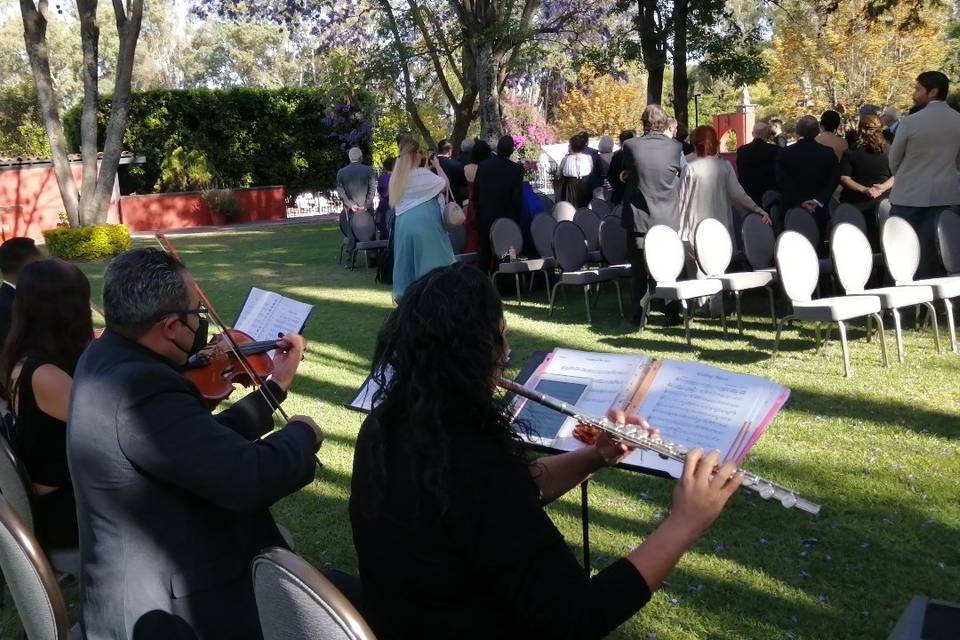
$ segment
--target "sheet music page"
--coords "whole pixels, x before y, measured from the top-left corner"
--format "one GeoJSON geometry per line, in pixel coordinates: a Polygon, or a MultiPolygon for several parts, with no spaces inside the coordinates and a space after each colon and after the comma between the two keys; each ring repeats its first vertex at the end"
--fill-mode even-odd
{"type": "Polygon", "coordinates": [[[258,341],[275,339],[281,334],[300,334],[314,306],[275,293],[254,287],[252,288],[235,324],[235,328],[246,333],[258,341]]]}
{"type": "MultiPolygon", "coordinates": [[[[664,438],[688,447],[701,447],[708,451],[717,449],[727,458],[745,451],[747,443],[755,442],[754,434],[764,416],[777,401],[784,389],[764,378],[736,373],[694,362],[662,361],[657,374],[636,413],[647,419],[651,425],[660,429],[664,438]]],[[[649,453],[644,456],[644,466],[667,471],[678,478],[683,465],[674,461],[664,460],[655,454],[649,453]]]]}

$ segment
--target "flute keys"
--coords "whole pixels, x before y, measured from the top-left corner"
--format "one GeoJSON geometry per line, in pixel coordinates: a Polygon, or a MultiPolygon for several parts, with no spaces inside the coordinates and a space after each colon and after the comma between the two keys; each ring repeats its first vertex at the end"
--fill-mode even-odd
{"type": "Polygon", "coordinates": [[[794,507],[797,503],[797,498],[793,493],[788,493],[781,498],[781,504],[786,508],[790,508],[794,507]]]}
{"type": "Polygon", "coordinates": [[[761,498],[765,500],[769,499],[775,495],[775,491],[774,487],[769,484],[766,484],[759,487],[758,492],[761,498]]]}

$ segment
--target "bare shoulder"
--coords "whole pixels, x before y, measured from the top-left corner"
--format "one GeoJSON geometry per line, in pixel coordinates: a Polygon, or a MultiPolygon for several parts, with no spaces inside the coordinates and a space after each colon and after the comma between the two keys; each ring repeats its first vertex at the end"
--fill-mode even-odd
{"type": "Polygon", "coordinates": [[[68,390],[72,384],[72,377],[65,371],[56,365],[50,364],[43,364],[36,369],[33,375],[32,382],[33,387],[36,394],[47,392],[61,392],[65,389],[68,390]]]}

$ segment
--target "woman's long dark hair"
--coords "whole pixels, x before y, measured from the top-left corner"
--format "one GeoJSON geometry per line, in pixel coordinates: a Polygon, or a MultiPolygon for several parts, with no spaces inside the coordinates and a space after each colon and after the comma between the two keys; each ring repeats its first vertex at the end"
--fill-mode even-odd
{"type": "Polygon", "coordinates": [[[92,339],[93,333],[90,302],[90,285],[86,277],[77,267],[58,259],[47,259],[30,263],[19,273],[12,313],[11,327],[0,357],[0,373],[3,377],[4,395],[12,402],[13,391],[9,383],[14,369],[24,358],[32,357],[57,366],[72,376],[80,355],[92,339]]]}
{"type": "Polygon", "coordinates": [[[388,450],[404,441],[404,450],[414,452],[418,479],[424,492],[439,499],[441,512],[449,505],[449,487],[447,481],[454,444],[462,434],[470,434],[487,439],[511,454],[521,456],[521,442],[514,430],[504,404],[495,394],[495,380],[504,364],[506,342],[503,335],[503,309],[501,300],[487,277],[475,267],[457,263],[428,272],[407,288],[398,306],[386,320],[378,336],[371,374],[380,387],[374,399],[383,434],[384,446],[375,451],[374,480],[385,489],[388,450]]]}

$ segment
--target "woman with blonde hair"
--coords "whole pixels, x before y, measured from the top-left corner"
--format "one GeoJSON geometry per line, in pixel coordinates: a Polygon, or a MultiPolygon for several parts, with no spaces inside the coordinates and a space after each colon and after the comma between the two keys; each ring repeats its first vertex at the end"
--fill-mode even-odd
{"type": "Polygon", "coordinates": [[[448,183],[436,156],[430,157],[429,164],[433,171],[426,167],[426,160],[417,141],[411,138],[402,138],[400,142],[400,153],[395,163],[389,185],[389,198],[395,209],[393,295],[394,302],[399,302],[409,284],[434,268],[451,265],[455,260],[449,237],[443,226],[443,209],[448,183]]]}

